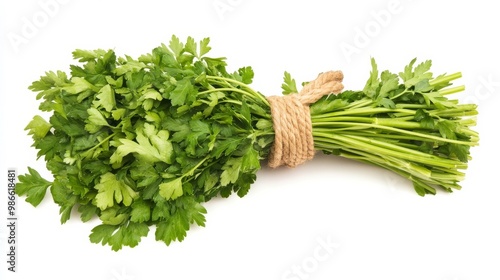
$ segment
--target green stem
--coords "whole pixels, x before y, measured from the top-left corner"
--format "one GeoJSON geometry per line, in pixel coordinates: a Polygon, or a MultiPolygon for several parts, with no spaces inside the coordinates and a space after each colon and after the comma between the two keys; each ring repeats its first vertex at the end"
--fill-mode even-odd
{"type": "Polygon", "coordinates": [[[182,175],[181,178],[188,176],[190,177],[190,179],[194,178],[193,173],[194,175],[194,171],[200,167],[205,161],[209,159],[209,156],[207,156],[204,158],[192,168],[187,172],[182,175]]]}
{"type": "Polygon", "coordinates": [[[198,94],[204,94],[214,92],[236,92],[246,96],[252,99],[253,100],[255,99],[253,94],[235,87],[230,87],[232,88],[216,88],[199,92],[198,94]]]}
{"type": "Polygon", "coordinates": [[[406,130],[382,125],[362,123],[348,122],[338,122],[334,123],[326,122],[320,123],[322,122],[313,122],[313,127],[319,127],[313,130],[313,135],[316,129],[319,133],[323,128],[323,131],[328,130],[329,128],[338,126],[343,127],[348,127],[353,128],[357,127],[366,129],[373,128],[378,128],[384,130],[400,133],[404,135],[411,135],[424,138],[431,139],[437,141],[445,142],[464,145],[473,146],[475,145],[475,143],[471,143],[467,141],[463,141],[443,138],[438,136],[406,130]]]}
{"type": "Polygon", "coordinates": [[[452,74],[451,74],[440,77],[437,78],[430,81],[429,80],[429,85],[433,86],[439,84],[444,83],[448,83],[454,80],[462,77],[462,76],[461,72],[457,72],[452,74]]]}
{"type": "Polygon", "coordinates": [[[465,86],[463,85],[459,86],[445,89],[442,89],[438,91],[441,95],[447,95],[456,93],[461,92],[465,90],[465,86]]]}
{"type": "Polygon", "coordinates": [[[409,92],[407,88],[405,88],[405,90],[398,94],[389,98],[394,99],[395,99],[403,95],[404,94],[409,92]]]}
{"type": "Polygon", "coordinates": [[[362,137],[314,132],[315,139],[317,138],[329,140],[333,140],[333,142],[339,141],[344,144],[345,147],[356,147],[356,149],[369,151],[376,154],[391,156],[393,157],[421,163],[456,169],[457,168],[465,168],[466,164],[455,160],[442,158],[415,150],[402,147],[389,143],[366,138],[362,137]]]}
{"type": "Polygon", "coordinates": [[[387,113],[397,113],[409,115],[414,115],[416,110],[393,108],[395,109],[388,108],[374,107],[376,108],[368,107],[369,108],[363,107],[359,108],[355,108],[346,110],[342,110],[329,113],[320,114],[311,116],[311,119],[319,119],[347,115],[364,115],[371,116],[376,114],[387,113]]]}
{"type": "MultiPolygon", "coordinates": [[[[225,81],[228,85],[235,84],[240,86],[241,87],[246,89],[246,91],[237,91],[238,92],[243,93],[241,92],[246,92],[246,94],[244,95],[251,96],[253,100],[254,99],[260,100],[262,102],[269,107],[269,103],[265,97],[261,94],[253,90],[251,87],[244,83],[236,80],[224,77],[215,76],[211,76],[210,75],[206,76],[207,80],[218,81],[225,81]]],[[[233,88],[237,89],[236,87],[233,88]]]]}
{"type": "Polygon", "coordinates": [[[86,152],[90,152],[94,150],[99,147],[107,141],[113,137],[118,133],[116,132],[113,133],[101,141],[93,147],[85,151],[86,152]]]}
{"type": "MultiPolygon", "coordinates": [[[[340,156],[369,164],[372,164],[394,172],[405,178],[409,179],[414,182],[417,181],[418,183],[426,186],[425,188],[433,193],[435,192],[434,188],[430,185],[438,185],[448,190],[451,188],[457,188],[456,184],[457,180],[461,180],[463,177],[463,173],[455,172],[451,169],[445,169],[445,173],[437,171],[431,171],[425,167],[393,157],[385,155],[373,154],[360,150],[354,150],[350,148],[343,148],[343,150],[340,154],[340,156]],[[450,175],[448,171],[452,171],[450,175]]],[[[328,143],[324,143],[320,141],[319,144],[323,150],[329,150],[333,147],[328,143]]],[[[434,167],[435,169],[440,167],[434,167]]]]}
{"type": "Polygon", "coordinates": [[[397,118],[388,118],[366,117],[361,117],[343,116],[340,117],[335,117],[323,118],[319,120],[314,120],[312,125],[322,126],[320,125],[328,126],[328,124],[333,123],[349,122],[356,123],[367,123],[371,124],[387,126],[401,128],[406,128],[410,129],[421,128],[420,124],[416,122],[412,122],[413,116],[397,118]]]}
{"type": "Polygon", "coordinates": [[[478,105],[474,104],[460,104],[462,105],[458,105],[454,108],[446,109],[437,109],[429,110],[428,112],[431,116],[450,117],[474,116],[478,113],[476,109],[478,105]]]}

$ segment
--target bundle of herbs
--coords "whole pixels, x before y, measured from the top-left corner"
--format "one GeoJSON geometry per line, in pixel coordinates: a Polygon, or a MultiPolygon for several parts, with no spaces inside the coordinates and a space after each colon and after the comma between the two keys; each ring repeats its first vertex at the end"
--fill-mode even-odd
{"type": "MultiPolygon", "coordinates": [[[[196,43],[190,36],[184,44],[174,35],[168,46],[163,44],[137,59],[128,56],[117,57],[113,50],[75,50],[72,55],[81,65],[71,65],[70,77],[64,71],[48,72],[29,87],[41,99],[40,110],[52,114],[47,121],[37,114],[26,128],[33,137],[33,145],[53,176],[51,181],[44,179],[35,169],[28,168],[29,173],[19,176],[16,192],[34,206],[40,204],[49,188],[53,199],[60,207],[61,223],[67,222],[73,211],[78,211],[84,223],[97,216],[103,223],[92,229],[91,242],[110,245],[113,250],[136,246],[154,224],[156,240],[169,244],[173,241],[182,241],[193,223],[204,227],[206,211],[202,204],[216,196],[227,197],[233,193],[243,197],[256,179],[262,160],[268,157],[275,138],[269,101],[265,96],[250,87],[254,74],[250,67],[243,67],[234,72],[228,72],[225,58],[213,58],[206,56],[210,49],[208,37],[196,43]]],[[[469,127],[475,126],[476,105],[459,103],[447,96],[464,90],[464,86],[452,87],[451,81],[461,77],[460,73],[432,77],[430,60],[416,65],[414,60],[398,74],[385,71],[379,73],[376,63],[372,58],[372,70],[364,90],[354,91],[349,90],[323,97],[309,107],[315,150],[379,166],[409,179],[419,195],[435,194],[438,187],[450,192],[459,188],[470,156],[469,148],[478,144],[478,134],[469,127]]],[[[283,95],[298,93],[295,81],[285,72],[283,95]]]]}

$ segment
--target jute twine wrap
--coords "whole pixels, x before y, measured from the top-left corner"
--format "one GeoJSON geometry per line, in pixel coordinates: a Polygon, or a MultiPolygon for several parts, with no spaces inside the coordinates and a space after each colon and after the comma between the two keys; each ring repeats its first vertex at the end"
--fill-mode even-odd
{"type": "Polygon", "coordinates": [[[271,96],[266,98],[270,104],[273,126],[275,133],[275,138],[268,161],[270,167],[275,168],[284,165],[290,167],[294,167],[304,162],[313,158],[315,153],[309,105],[315,102],[325,95],[332,94],[337,94],[341,92],[343,88],[342,82],[343,76],[342,71],[330,71],[321,74],[314,80],[304,86],[300,93],[283,96],[271,96]]]}

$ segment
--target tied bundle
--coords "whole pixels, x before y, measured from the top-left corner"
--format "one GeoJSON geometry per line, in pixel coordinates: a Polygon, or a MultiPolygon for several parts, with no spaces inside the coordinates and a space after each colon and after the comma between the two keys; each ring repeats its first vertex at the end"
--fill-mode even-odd
{"type": "Polygon", "coordinates": [[[250,87],[254,74],[249,66],[228,73],[225,59],[205,56],[210,50],[208,38],[197,42],[190,36],[184,44],[174,35],[168,46],[163,44],[137,59],[128,56],[118,57],[113,50],[75,50],[72,56],[82,64],[70,66],[70,77],[64,71],[48,72],[29,87],[41,101],[39,109],[50,114],[48,120],[36,114],[26,128],[33,139],[33,145],[53,176],[52,180],[45,180],[35,169],[28,167],[28,173],[19,177],[16,192],[34,206],[40,205],[48,189],[55,203],[60,206],[61,222],[65,223],[78,210],[84,223],[98,216],[102,223],[93,228],[90,237],[91,242],[106,244],[117,250],[125,246],[135,247],[154,225],[156,240],[169,244],[173,241],[182,241],[193,224],[204,227],[206,211],[202,204],[216,196],[227,197],[233,193],[242,196],[247,194],[264,159],[268,159],[270,167],[287,166],[293,167],[311,159],[317,150],[382,167],[409,179],[418,195],[435,194],[437,187],[449,192],[459,189],[470,156],[469,148],[478,144],[478,134],[469,127],[475,126],[476,104],[462,104],[447,96],[464,90],[463,86],[452,86],[451,82],[461,77],[460,73],[434,77],[430,71],[431,61],[416,64],[415,58],[398,74],[387,71],[379,72],[374,59],[366,86],[361,90],[343,90],[342,73],[338,71],[325,72],[298,90],[295,80],[286,71],[282,87],[284,96],[266,97],[250,87]]]}

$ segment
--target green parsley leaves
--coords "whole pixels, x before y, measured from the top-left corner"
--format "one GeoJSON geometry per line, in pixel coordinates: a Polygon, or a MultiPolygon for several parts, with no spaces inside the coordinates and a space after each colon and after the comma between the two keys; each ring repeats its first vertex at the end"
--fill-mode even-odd
{"type": "MultiPolygon", "coordinates": [[[[115,252],[124,246],[135,247],[154,227],[156,240],[169,244],[184,239],[191,226],[204,226],[206,210],[201,204],[217,196],[226,197],[234,193],[240,196],[246,195],[274,141],[274,134],[268,100],[250,87],[255,74],[250,66],[229,71],[224,58],[212,58],[205,55],[211,50],[208,37],[198,42],[189,37],[185,43],[173,35],[168,45],[163,44],[136,59],[129,56],[118,57],[113,50],[75,50],[72,57],[80,63],[70,66],[71,73],[49,71],[29,87],[41,101],[39,109],[52,115],[47,120],[36,114],[26,127],[40,158],[46,160],[46,166],[53,176],[53,181],[44,180],[37,171],[28,166],[28,174],[19,176],[16,192],[34,206],[38,206],[49,189],[54,202],[60,206],[61,223],[65,223],[77,210],[83,223],[97,217],[102,222],[91,230],[90,242],[111,246],[115,252]]],[[[416,65],[415,59],[398,74],[379,70],[372,58],[372,70],[363,91],[345,91],[337,96],[329,95],[310,105],[315,149],[382,167],[411,180],[418,195],[435,194],[437,186],[448,191],[459,189],[470,156],[469,148],[478,144],[478,134],[469,128],[475,124],[476,106],[448,99],[449,94],[462,91],[463,87],[448,87],[461,73],[432,77],[430,60],[416,65]]],[[[289,73],[285,72],[283,94],[297,93],[297,84],[289,73]]]]}
{"type": "Polygon", "coordinates": [[[25,127],[53,175],[53,183],[46,180],[29,167],[29,174],[20,176],[20,182],[17,186],[18,194],[26,196],[28,202],[38,206],[49,187],[54,200],[61,208],[61,222],[67,221],[73,208],[81,213],[81,219],[85,222],[97,216],[103,223],[94,228],[90,237],[91,242],[110,245],[114,251],[126,246],[135,247],[142,237],[147,235],[150,226],[156,226],[155,238],[168,244],[176,240],[183,240],[192,223],[204,227],[206,211],[201,204],[218,195],[227,196],[234,192],[241,196],[246,194],[260,167],[260,161],[267,156],[273,137],[272,126],[258,126],[259,121],[271,121],[267,100],[249,87],[254,74],[250,67],[243,67],[231,73],[225,69],[225,58],[210,58],[205,56],[210,49],[208,38],[196,43],[190,36],[185,44],[173,36],[168,46],[162,45],[135,60],[129,56],[119,57],[111,50],[76,50],[72,56],[84,65],[71,65],[71,77],[61,71],[49,72],[31,85],[30,89],[38,93],[37,98],[42,99],[40,110],[53,113],[48,122],[38,115],[25,127]]]}

